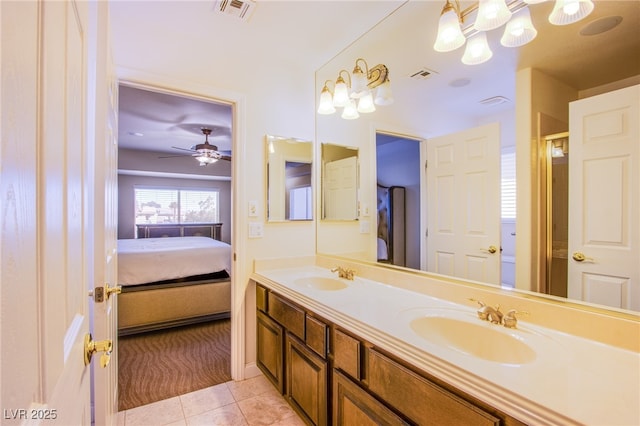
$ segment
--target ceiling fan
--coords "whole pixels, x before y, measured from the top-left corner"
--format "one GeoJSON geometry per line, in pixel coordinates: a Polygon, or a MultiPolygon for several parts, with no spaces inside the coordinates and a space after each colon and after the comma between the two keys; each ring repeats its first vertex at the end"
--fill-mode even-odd
{"type": "MultiPolygon", "coordinates": [[[[223,155],[216,146],[209,143],[208,138],[212,131],[211,129],[204,127],[200,129],[205,136],[205,142],[200,144],[195,145],[188,149],[174,146],[172,148],[184,151],[190,152],[193,157],[198,161],[200,166],[206,166],[221,160],[231,161],[231,156],[223,155]]],[[[158,158],[167,158],[178,157],[180,156],[167,156],[158,158]]]]}

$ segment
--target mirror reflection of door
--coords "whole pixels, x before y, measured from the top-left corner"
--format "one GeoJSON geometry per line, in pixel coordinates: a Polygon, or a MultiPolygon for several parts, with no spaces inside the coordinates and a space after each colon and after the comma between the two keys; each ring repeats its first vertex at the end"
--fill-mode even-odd
{"type": "Polygon", "coordinates": [[[286,190],[285,209],[285,220],[312,220],[313,197],[311,183],[311,163],[289,161],[285,161],[285,186],[286,190]]]}
{"type": "Polygon", "coordinates": [[[428,271],[497,285],[501,284],[501,233],[500,141],[500,124],[494,123],[431,139],[427,142],[428,232],[428,271]]]}
{"type": "Polygon", "coordinates": [[[377,192],[377,258],[379,262],[420,269],[421,265],[421,217],[420,210],[421,190],[420,143],[419,139],[384,133],[376,132],[376,170],[377,192]]]}
{"type": "Polygon", "coordinates": [[[640,128],[637,118],[640,114],[640,85],[630,87],[570,103],[569,129],[571,144],[569,179],[571,185],[569,193],[569,212],[570,220],[568,245],[568,296],[573,299],[629,310],[640,311],[640,275],[638,265],[640,257],[640,146],[640,128]]]}
{"type": "Polygon", "coordinates": [[[357,157],[349,157],[342,159],[324,163],[324,218],[328,220],[350,220],[357,219],[357,157]]]}

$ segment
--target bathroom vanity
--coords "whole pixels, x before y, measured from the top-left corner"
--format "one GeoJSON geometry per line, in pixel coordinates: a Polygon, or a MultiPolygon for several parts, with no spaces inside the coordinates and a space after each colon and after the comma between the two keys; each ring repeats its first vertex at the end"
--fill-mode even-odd
{"type": "MultiPolygon", "coordinates": [[[[523,300],[469,283],[452,289],[449,280],[381,269],[365,264],[345,265],[357,271],[352,281],[331,272],[337,260],[318,257],[286,261],[257,261],[252,278],[256,284],[257,365],[307,423],[316,425],[335,424],[539,425],[546,424],[640,424],[640,415],[638,411],[640,360],[639,352],[534,324],[532,320],[550,311],[539,302],[523,300]],[[478,305],[469,298],[503,306],[504,313],[510,308],[531,312],[513,328],[481,320],[477,314],[478,305]]],[[[640,331],[637,321],[623,324],[627,331],[640,331]]]]}

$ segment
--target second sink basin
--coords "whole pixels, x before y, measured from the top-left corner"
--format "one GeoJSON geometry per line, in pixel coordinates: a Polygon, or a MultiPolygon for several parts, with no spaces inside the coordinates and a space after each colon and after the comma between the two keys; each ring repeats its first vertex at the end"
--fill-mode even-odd
{"type": "Polygon", "coordinates": [[[513,333],[501,326],[482,322],[477,323],[454,317],[434,315],[435,316],[423,316],[413,319],[410,323],[411,329],[420,337],[433,343],[445,346],[482,359],[504,364],[526,364],[532,362],[536,359],[536,352],[526,343],[521,340],[513,333]]]}
{"type": "Polygon", "coordinates": [[[326,277],[315,276],[309,277],[299,278],[295,280],[295,284],[299,286],[310,288],[317,290],[330,291],[342,290],[349,286],[342,280],[326,277]]]}

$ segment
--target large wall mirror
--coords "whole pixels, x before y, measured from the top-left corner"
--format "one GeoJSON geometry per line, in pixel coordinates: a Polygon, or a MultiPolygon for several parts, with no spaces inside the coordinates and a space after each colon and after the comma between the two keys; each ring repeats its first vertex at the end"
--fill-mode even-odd
{"type": "Polygon", "coordinates": [[[265,137],[266,163],[267,201],[267,218],[269,222],[313,220],[313,212],[312,167],[313,146],[310,141],[267,135],[265,137]]]}
{"type": "MultiPolygon", "coordinates": [[[[448,218],[458,220],[478,235],[492,232],[492,237],[472,239],[478,268],[472,279],[496,286],[558,298],[634,315],[640,310],[640,265],[633,261],[627,282],[601,291],[609,294],[600,302],[575,295],[567,285],[558,281],[576,261],[566,243],[555,239],[566,238],[575,218],[588,216],[589,210],[551,213],[553,206],[568,206],[556,198],[581,191],[586,182],[575,178],[570,187],[557,190],[549,182],[564,180],[567,170],[556,166],[567,162],[553,158],[562,154],[571,159],[571,145],[569,103],[640,84],[640,3],[629,1],[596,1],[594,10],[584,21],[557,27],[547,21],[555,2],[528,5],[538,35],[531,43],[515,49],[500,45],[503,28],[487,32],[488,43],[494,54],[488,62],[472,66],[461,63],[464,48],[441,54],[432,49],[444,1],[409,1],[400,4],[397,10],[315,72],[318,96],[327,80],[335,81],[341,70],[351,71],[359,58],[364,58],[369,66],[381,63],[387,66],[395,102],[352,120],[341,119],[340,109],[332,115],[316,114],[316,139],[349,143],[359,148],[359,220],[352,223],[317,223],[317,252],[390,265],[391,260],[380,262],[377,210],[380,185],[388,188],[398,184],[392,180],[379,181],[381,163],[388,177],[398,149],[390,149],[394,140],[409,140],[415,157],[420,156],[418,200],[411,203],[420,218],[406,223],[405,267],[443,273],[445,264],[454,265],[454,259],[430,258],[430,253],[445,253],[431,219],[443,215],[443,207],[459,198],[467,205],[464,211],[450,207],[448,218]],[[479,179],[465,190],[441,186],[431,154],[459,156],[451,137],[484,142],[461,145],[475,156],[488,154],[482,163],[497,199],[488,207],[479,179]],[[485,274],[489,264],[482,259],[490,259],[493,275],[485,274]],[[469,209],[470,199],[482,204],[469,209]],[[439,197],[432,197],[439,184],[439,197]],[[508,184],[512,195],[506,198],[508,184]]],[[[639,175],[630,174],[633,191],[640,193],[639,175]]],[[[634,225],[626,228],[637,242],[639,229],[634,225]]],[[[637,210],[624,217],[638,223],[637,210]]],[[[639,116],[632,114],[630,118],[635,126],[639,116]]],[[[462,10],[473,2],[461,1],[462,10]]],[[[633,158],[634,167],[640,167],[637,156],[633,158]]],[[[637,199],[628,206],[638,206],[637,199]]]]}

